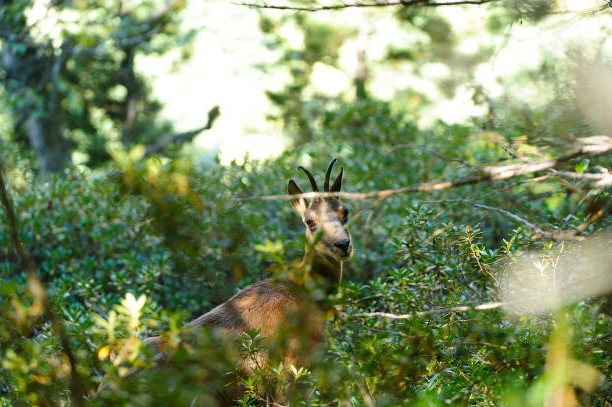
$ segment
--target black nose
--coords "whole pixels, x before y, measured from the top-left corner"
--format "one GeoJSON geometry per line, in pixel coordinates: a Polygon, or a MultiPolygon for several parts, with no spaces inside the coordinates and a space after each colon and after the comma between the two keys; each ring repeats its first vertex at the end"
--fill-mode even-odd
{"type": "Polygon", "coordinates": [[[336,247],[346,252],[348,251],[351,241],[348,239],[344,239],[346,240],[342,240],[335,243],[334,244],[336,247]]]}

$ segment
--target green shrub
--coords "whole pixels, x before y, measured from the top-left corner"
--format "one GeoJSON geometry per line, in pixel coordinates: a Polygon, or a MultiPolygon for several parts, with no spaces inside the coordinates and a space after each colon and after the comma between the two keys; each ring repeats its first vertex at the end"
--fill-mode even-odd
{"type": "MultiPolygon", "coordinates": [[[[478,166],[505,163],[508,148],[533,157],[552,154],[529,144],[512,132],[484,133],[469,126],[436,125],[430,129],[419,129],[384,103],[369,101],[327,111],[323,128],[309,143],[268,161],[197,168],[180,159],[167,162],[141,159],[138,152],[116,153],[116,166],[90,172],[73,168],[54,178],[31,173],[21,160],[9,162],[10,185],[25,244],[67,332],[92,405],[208,405],[224,378],[241,381],[248,390],[239,405],[257,405],[264,402],[256,390],[268,386],[285,389],[293,405],[327,405],[334,401],[356,405],[535,405],[559,385],[547,371],[546,352],[557,348],[603,374],[602,384],[594,392],[578,391],[581,401],[602,406],[611,395],[609,334],[612,322],[606,299],[584,299],[545,318],[528,317],[512,318],[503,309],[477,310],[454,309],[497,301],[503,266],[525,250],[539,250],[553,258],[565,246],[533,240],[533,232],[500,213],[469,206],[470,201],[512,211],[551,230],[576,227],[592,212],[592,205],[610,200],[609,191],[598,190],[582,195],[553,178],[538,183],[513,180],[377,200],[352,202],[352,233],[357,252],[354,260],[346,264],[344,284],[329,300],[337,312],[329,317],[326,356],[305,370],[272,364],[245,378],[236,373],[236,352],[254,352],[259,346],[254,332],[236,346],[208,330],[191,336],[180,330],[181,324],[229,298],[239,287],[272,275],[271,269],[291,269],[290,261],[301,258],[303,225],[288,202],[245,199],[253,196],[284,193],[290,177],[307,186],[296,167],[304,163],[318,175],[335,154],[346,171],[345,191],[371,191],[478,174],[478,166]],[[142,339],[164,331],[172,340],[170,362],[157,368],[142,339]],[[276,258],[254,248],[267,241],[284,243],[276,258]],[[563,341],[557,329],[565,318],[575,331],[563,341]],[[391,319],[372,312],[413,315],[405,319],[391,319]],[[95,394],[105,376],[105,389],[95,394]]],[[[56,405],[68,400],[70,369],[50,325],[33,309],[23,272],[9,242],[5,222],[0,223],[0,399],[4,405],[56,405]]],[[[610,230],[610,217],[604,217],[586,229],[587,234],[610,230]]],[[[604,156],[590,163],[610,166],[604,156]]],[[[581,163],[577,161],[565,164],[570,170],[581,163]]]]}

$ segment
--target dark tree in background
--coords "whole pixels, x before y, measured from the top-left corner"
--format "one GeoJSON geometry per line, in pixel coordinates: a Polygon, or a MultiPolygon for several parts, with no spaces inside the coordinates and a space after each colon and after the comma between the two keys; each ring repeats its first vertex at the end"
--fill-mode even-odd
{"type": "Polygon", "coordinates": [[[159,2],[153,1],[131,2],[121,0],[91,1],[55,1],[37,16],[34,1],[28,0],[5,1],[0,8],[1,79],[4,89],[2,96],[12,111],[13,137],[33,150],[43,171],[59,171],[71,162],[72,151],[84,153],[87,165],[94,166],[108,160],[107,147],[114,145],[128,147],[137,143],[151,144],[171,131],[171,124],[155,119],[162,106],[152,96],[146,79],[136,70],[135,61],[138,56],[155,54],[160,55],[179,47],[184,51],[180,57],[186,58],[193,32],[181,30],[181,11],[186,6],[184,1],[159,2]]]}

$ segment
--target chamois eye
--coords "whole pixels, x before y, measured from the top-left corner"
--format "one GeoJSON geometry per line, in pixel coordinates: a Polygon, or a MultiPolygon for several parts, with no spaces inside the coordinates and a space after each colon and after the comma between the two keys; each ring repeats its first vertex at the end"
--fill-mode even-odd
{"type": "Polygon", "coordinates": [[[348,217],[350,212],[349,208],[347,206],[343,206],[341,215],[343,223],[348,221],[348,217]]]}

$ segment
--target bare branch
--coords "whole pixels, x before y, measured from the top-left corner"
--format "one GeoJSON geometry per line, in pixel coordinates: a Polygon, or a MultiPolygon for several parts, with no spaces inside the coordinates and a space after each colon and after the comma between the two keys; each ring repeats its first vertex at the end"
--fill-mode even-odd
{"type": "Polygon", "coordinates": [[[534,239],[544,239],[556,241],[561,241],[570,240],[581,241],[585,239],[583,236],[579,236],[588,226],[605,214],[608,208],[602,208],[580,225],[570,230],[558,231],[546,231],[539,226],[511,212],[504,209],[490,206],[463,199],[452,199],[450,200],[436,200],[422,201],[422,203],[429,204],[437,204],[456,203],[470,205],[478,208],[496,212],[508,217],[530,229],[535,234],[534,239]]]}
{"type": "Polygon", "coordinates": [[[548,170],[554,175],[566,178],[575,179],[579,179],[595,181],[592,184],[593,187],[598,188],[602,188],[607,187],[612,185],[612,172],[605,168],[601,168],[601,173],[580,173],[565,171],[559,171],[552,169],[548,170]]]}
{"type": "Polygon", "coordinates": [[[361,8],[376,7],[402,6],[407,7],[411,6],[434,7],[462,5],[479,5],[501,1],[499,0],[454,0],[442,1],[420,0],[377,0],[373,1],[356,1],[352,3],[342,3],[326,5],[306,6],[295,6],[288,4],[269,3],[265,1],[253,2],[233,2],[237,5],[261,9],[269,9],[293,11],[308,12],[329,11],[361,7],[361,8]]]}
{"type": "MultiPolygon", "coordinates": [[[[350,314],[345,314],[346,318],[357,317],[378,317],[399,320],[404,320],[438,314],[446,314],[463,312],[492,310],[504,307],[508,310],[521,313],[534,314],[542,313],[546,308],[538,308],[534,306],[550,299],[555,304],[567,303],[605,294],[610,292],[611,285],[609,285],[611,269],[604,267],[599,267],[585,275],[580,271],[576,272],[572,269],[570,278],[560,284],[560,280],[555,280],[555,284],[550,284],[548,289],[543,290],[539,287],[530,291],[531,295],[524,295],[524,292],[519,290],[510,300],[489,302],[476,305],[461,305],[449,307],[441,307],[404,314],[396,314],[385,312],[369,312],[350,314]]],[[[593,250],[600,250],[599,246],[584,250],[589,245],[582,245],[583,251],[571,255],[573,259],[574,256],[592,258],[593,250]]]]}
{"type": "Polygon", "coordinates": [[[384,312],[376,312],[356,313],[347,316],[352,317],[379,317],[398,320],[409,319],[426,316],[434,314],[446,314],[456,312],[467,312],[477,310],[490,310],[500,308],[511,303],[499,302],[490,302],[474,306],[458,306],[447,308],[438,308],[425,311],[421,311],[405,314],[395,314],[384,312]]]}
{"type": "Polygon", "coordinates": [[[168,135],[160,139],[157,143],[147,146],[146,148],[145,157],[159,152],[173,144],[178,144],[187,142],[193,140],[193,138],[203,131],[208,130],[212,127],[215,121],[220,115],[220,110],[219,106],[214,106],[208,113],[208,118],[207,122],[204,126],[194,130],[177,134],[168,135]]]}
{"type": "MultiPolygon", "coordinates": [[[[531,174],[550,169],[559,164],[579,156],[594,156],[604,154],[612,151],[612,137],[601,135],[577,139],[574,148],[568,153],[555,159],[551,159],[533,163],[524,163],[501,166],[490,166],[479,169],[480,174],[453,181],[429,182],[401,188],[359,193],[339,192],[314,192],[304,193],[299,196],[307,199],[327,197],[336,197],[351,200],[359,200],[385,198],[398,195],[411,193],[439,191],[456,187],[508,179],[523,175],[531,174]]],[[[271,195],[237,198],[238,201],[259,200],[288,200],[295,199],[299,195],[282,194],[284,195],[271,195]]]]}

